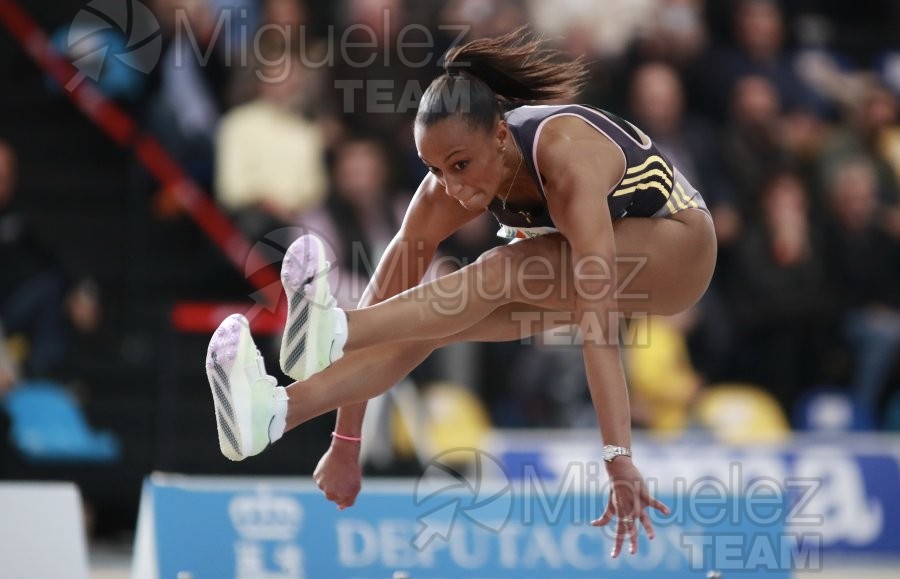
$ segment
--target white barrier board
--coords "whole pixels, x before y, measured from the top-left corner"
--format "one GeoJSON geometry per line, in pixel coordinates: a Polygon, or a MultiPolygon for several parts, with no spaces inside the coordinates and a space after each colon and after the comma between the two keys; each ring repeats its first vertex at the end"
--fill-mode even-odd
{"type": "Polygon", "coordinates": [[[14,579],[44,579],[49,578],[88,579],[87,552],[81,498],[76,485],[69,483],[17,482],[13,483],[0,483],[0,577],[14,579]]]}

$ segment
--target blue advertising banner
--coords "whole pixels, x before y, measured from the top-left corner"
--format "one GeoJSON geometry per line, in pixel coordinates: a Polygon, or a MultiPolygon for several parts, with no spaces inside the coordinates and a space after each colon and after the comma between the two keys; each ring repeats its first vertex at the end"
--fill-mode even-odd
{"type": "MultiPolygon", "coordinates": [[[[830,437],[797,437],[788,444],[735,447],[700,438],[668,441],[664,444],[638,439],[633,444],[636,463],[662,493],[678,496],[690,493],[696,487],[715,483],[725,494],[744,495],[762,483],[770,484],[791,508],[785,522],[787,531],[818,536],[825,553],[896,555],[900,550],[900,437],[844,434],[830,437]]],[[[511,478],[537,478],[551,485],[578,484],[585,466],[600,461],[600,448],[590,433],[545,433],[497,432],[488,448],[511,478]]]]}
{"type": "MultiPolygon", "coordinates": [[[[285,479],[221,479],[154,475],[145,482],[136,548],[134,578],[223,579],[379,578],[406,577],[410,579],[467,578],[561,579],[634,577],[638,571],[642,578],[705,578],[709,572],[749,571],[773,579],[788,579],[793,568],[818,568],[822,561],[817,540],[785,531],[786,506],[768,491],[742,497],[721,495],[705,491],[692,497],[664,497],[672,510],[668,516],[653,516],[657,537],[649,542],[642,531],[638,554],[610,558],[614,531],[589,525],[606,507],[603,496],[545,486],[538,480],[451,476],[445,470],[419,480],[368,481],[355,507],[339,512],[310,482],[285,479]]],[[[494,459],[485,454],[478,459],[488,465],[494,459]]]]}

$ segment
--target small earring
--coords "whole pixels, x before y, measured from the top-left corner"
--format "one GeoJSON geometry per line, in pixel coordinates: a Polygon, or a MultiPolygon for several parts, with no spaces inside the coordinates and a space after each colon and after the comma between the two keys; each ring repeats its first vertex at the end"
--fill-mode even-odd
{"type": "Polygon", "coordinates": [[[506,145],[503,145],[500,150],[502,151],[500,152],[505,152],[507,148],[506,149],[506,145]]]}

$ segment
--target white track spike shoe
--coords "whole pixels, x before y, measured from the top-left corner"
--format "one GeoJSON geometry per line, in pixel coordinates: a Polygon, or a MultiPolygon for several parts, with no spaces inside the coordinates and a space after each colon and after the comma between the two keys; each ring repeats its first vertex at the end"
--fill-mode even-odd
{"type": "Polygon", "coordinates": [[[284,433],[287,395],[283,387],[278,387],[275,378],[267,375],[263,360],[251,336],[248,321],[243,315],[233,314],[223,321],[214,334],[209,344],[206,361],[206,371],[212,392],[221,452],[229,459],[238,461],[261,452],[271,443],[275,442],[284,433]]]}
{"type": "Polygon", "coordinates": [[[281,278],[288,301],[288,314],[280,351],[280,364],[283,372],[295,380],[302,381],[322,370],[342,356],[342,347],[346,340],[346,314],[336,306],[336,301],[331,292],[328,279],[330,264],[326,259],[324,243],[314,235],[304,235],[295,241],[287,251],[282,265],[281,278]]]}

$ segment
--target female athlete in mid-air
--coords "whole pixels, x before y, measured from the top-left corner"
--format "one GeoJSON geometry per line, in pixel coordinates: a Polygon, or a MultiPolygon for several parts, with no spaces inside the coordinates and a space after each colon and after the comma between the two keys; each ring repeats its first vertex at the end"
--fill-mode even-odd
{"type": "Polygon", "coordinates": [[[314,475],[327,497],[344,507],[352,505],[360,486],[358,443],[365,401],[386,391],[437,348],[454,342],[515,340],[565,324],[579,329],[589,386],[602,437],[603,453],[613,490],[606,511],[594,524],[605,525],[616,519],[615,557],[628,536],[632,553],[636,551],[638,520],[653,538],[647,508],[668,509],[651,495],[632,459],[629,400],[617,343],[618,317],[682,312],[698,301],[709,284],[717,255],[714,227],[701,196],[641,130],[611,114],[588,106],[535,104],[575,98],[587,75],[580,61],[559,63],[557,54],[518,30],[500,38],[473,41],[446,54],[445,73],[433,81],[421,99],[413,131],[417,150],[429,172],[416,192],[401,227],[380,262],[358,309],[345,311],[333,306],[322,242],[313,236],[300,237],[288,250],[281,272],[290,308],[279,360],[283,371],[298,382],[283,388],[267,375],[243,315],[226,318],[210,342],[206,368],[213,392],[221,451],[234,461],[259,453],[293,427],[330,410],[340,408],[332,445],[314,475]],[[501,235],[518,240],[491,250],[470,265],[428,283],[419,284],[440,242],[487,210],[501,225],[501,235]]]}

